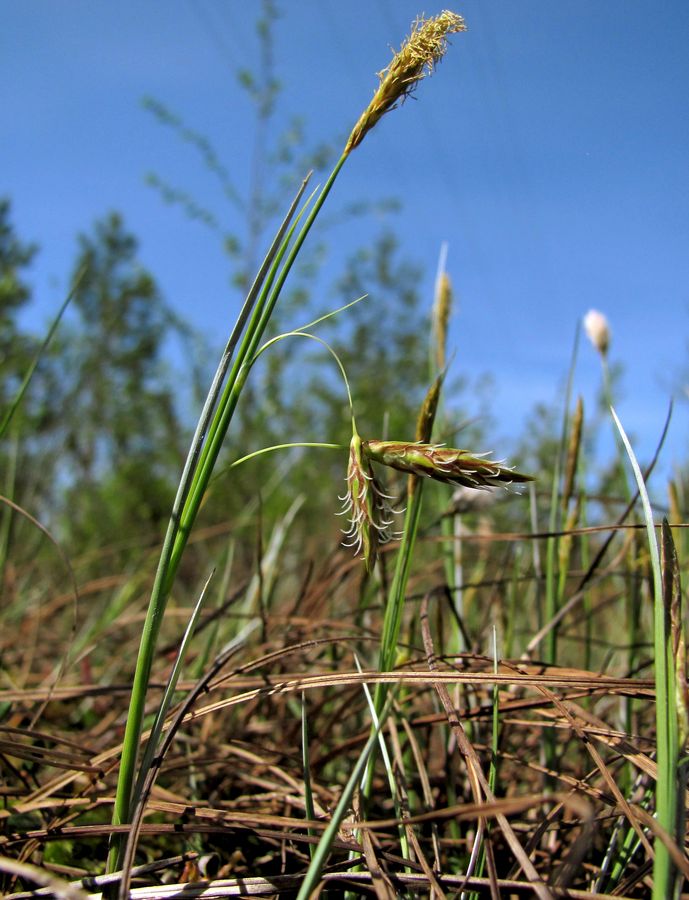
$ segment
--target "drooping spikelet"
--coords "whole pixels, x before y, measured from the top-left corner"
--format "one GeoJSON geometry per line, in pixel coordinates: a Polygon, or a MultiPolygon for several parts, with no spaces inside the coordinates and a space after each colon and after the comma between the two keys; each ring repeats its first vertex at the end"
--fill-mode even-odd
{"type": "Polygon", "coordinates": [[[529,476],[515,471],[498,462],[486,458],[487,454],[475,455],[462,450],[421,442],[405,442],[372,440],[364,442],[355,430],[350,445],[349,460],[346,480],[347,484],[343,513],[350,515],[350,526],[345,534],[348,539],[344,546],[354,546],[356,554],[363,557],[369,572],[374,567],[379,546],[389,540],[393,512],[388,502],[392,498],[384,493],[375,475],[372,463],[389,466],[414,476],[425,476],[443,482],[481,490],[486,490],[534,480],[529,476]]]}
{"type": "Polygon", "coordinates": [[[522,483],[534,480],[529,476],[515,471],[498,462],[486,458],[487,454],[474,455],[462,450],[432,444],[371,440],[362,443],[362,449],[365,457],[372,461],[415,475],[429,477],[438,481],[476,488],[501,486],[506,487],[516,483],[522,483]]]}
{"type": "Polygon", "coordinates": [[[448,35],[467,30],[463,18],[455,13],[445,10],[436,17],[426,20],[419,16],[413,24],[411,35],[403,44],[386,69],[379,73],[380,83],[372,99],[352,131],[345,148],[345,155],[359,145],[369,130],[373,128],[386,112],[394,108],[402,100],[411,94],[420,80],[430,73],[446,52],[448,35]]]}
{"type": "Polygon", "coordinates": [[[350,518],[349,529],[344,533],[347,539],[345,546],[354,547],[355,554],[363,556],[367,568],[370,572],[374,567],[379,546],[390,539],[389,527],[392,523],[391,511],[386,501],[390,499],[382,490],[376,479],[369,459],[363,454],[361,438],[355,430],[350,443],[349,461],[346,479],[347,487],[346,494],[341,499],[344,503],[342,514],[348,514],[350,518]]]}

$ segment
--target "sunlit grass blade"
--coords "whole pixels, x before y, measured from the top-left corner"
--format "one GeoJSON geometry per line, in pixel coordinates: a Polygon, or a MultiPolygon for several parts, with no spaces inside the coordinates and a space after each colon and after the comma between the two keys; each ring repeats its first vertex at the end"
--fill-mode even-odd
{"type": "MultiPolygon", "coordinates": [[[[395,811],[396,818],[403,819],[403,813],[400,803],[399,793],[393,765],[382,731],[382,725],[377,714],[373,697],[367,684],[363,683],[363,688],[371,717],[372,725],[378,732],[378,738],[381,757],[386,774],[389,788],[395,811]]],[[[399,826],[401,850],[403,858],[409,858],[409,844],[404,826],[399,826]]],[[[361,674],[362,670],[358,658],[355,659],[357,669],[361,674]]],[[[365,775],[363,787],[365,787],[365,775]]]]}
{"type": "MultiPolygon", "coordinates": [[[[552,535],[559,530],[562,515],[561,496],[561,478],[566,468],[568,437],[570,429],[570,404],[578,350],[580,328],[576,327],[565,391],[563,416],[559,447],[554,466],[550,499],[549,530],[552,535]]],[[[559,539],[551,536],[546,544],[545,598],[544,611],[546,623],[554,621],[560,604],[561,595],[558,591],[557,574],[559,551],[559,539]]],[[[543,743],[544,762],[547,769],[553,769],[556,754],[555,735],[550,729],[545,731],[543,743]]],[[[548,664],[555,665],[557,660],[557,649],[558,627],[553,627],[548,633],[545,644],[543,657],[548,664]]]]}
{"type": "Polygon", "coordinates": [[[279,573],[278,564],[287,536],[297,514],[305,502],[305,495],[299,494],[293,501],[287,511],[274,526],[264,553],[258,564],[258,571],[254,573],[247,588],[244,599],[238,610],[239,617],[244,619],[259,614],[264,622],[267,616],[266,602],[270,596],[279,573]]]}
{"type": "MultiPolygon", "coordinates": [[[[678,795],[677,768],[680,750],[678,721],[677,688],[671,636],[669,611],[666,607],[661,564],[651,505],[642,473],[628,438],[615,410],[610,410],[630,461],[641,499],[646,527],[653,577],[654,601],[654,630],[656,709],[657,776],[656,791],[656,816],[661,827],[676,840],[678,836],[676,832],[678,817],[678,795]]],[[[676,873],[668,849],[662,841],[656,839],[653,872],[653,900],[667,900],[674,895],[676,887],[676,873]]]]}
{"type": "MultiPolygon", "coordinates": [[[[401,541],[395,560],[395,568],[386,603],[379,655],[379,671],[389,671],[395,666],[399,636],[403,615],[406,593],[419,527],[422,504],[423,482],[414,474],[410,474],[407,484],[407,505],[401,541]]],[[[441,380],[439,376],[430,388],[421,407],[418,419],[416,436],[419,441],[428,441],[431,435],[440,395],[441,380]]],[[[383,722],[382,710],[388,695],[387,685],[378,682],[374,694],[374,710],[383,722]]],[[[373,765],[368,765],[362,791],[367,801],[370,797],[373,775],[373,765]]]]}
{"type": "MultiPolygon", "coordinates": [[[[566,468],[568,437],[570,429],[570,403],[578,350],[579,334],[578,325],[575,334],[565,390],[564,409],[558,454],[555,461],[551,489],[549,523],[549,531],[553,534],[559,530],[561,514],[561,489],[560,480],[566,468]]],[[[546,574],[545,621],[549,622],[555,617],[558,608],[557,573],[558,541],[553,537],[548,539],[546,547],[546,574]]],[[[544,656],[546,663],[555,664],[557,656],[557,628],[552,628],[547,637],[544,656]]],[[[546,733],[546,742],[548,762],[552,762],[552,735],[546,733]]]]}
{"type": "Polygon", "coordinates": [[[677,730],[677,752],[678,756],[676,794],[677,800],[677,812],[675,836],[680,847],[685,832],[686,812],[684,800],[688,773],[685,748],[689,732],[689,696],[687,680],[687,657],[679,562],[671,528],[665,517],[661,524],[661,564],[663,584],[663,599],[666,615],[666,623],[669,618],[670,663],[674,676],[676,718],[677,730]],[[679,754],[683,754],[683,759],[679,759],[679,754]]]}
{"type": "MultiPolygon", "coordinates": [[[[235,327],[214,379],[194,436],[177,492],[158,567],[140,644],[124,741],[112,824],[121,824],[129,819],[146,695],[158,634],[166,604],[180,562],[210,480],[233,414],[272,313],[293,263],[345,160],[344,155],[338,162],[314,203],[293,243],[296,227],[309,206],[310,199],[290,226],[289,222],[306,187],[303,183],[272,245],[240,316],[245,330],[235,327]],[[230,363],[235,346],[236,356],[230,370],[230,363]]],[[[122,845],[121,840],[110,854],[108,865],[110,871],[117,867],[122,845]]]]}
{"type": "MultiPolygon", "coordinates": [[[[199,617],[209,585],[214,573],[212,571],[203,587],[196,604],[189,619],[162,697],[157,710],[142,756],[136,783],[133,790],[132,799],[132,807],[144,806],[146,801],[146,783],[153,769],[153,761],[161,740],[165,721],[172,704],[183,665],[185,661],[191,640],[194,635],[199,617]]],[[[132,848],[136,841],[132,838],[132,848]]]]}
{"type": "Polygon", "coordinates": [[[212,614],[212,622],[202,650],[194,660],[191,669],[191,677],[195,679],[201,678],[212,655],[218,639],[220,620],[219,613],[222,607],[223,599],[227,596],[233,567],[235,548],[235,542],[232,538],[228,543],[221,577],[215,589],[217,607],[212,614]]]}
{"type": "MultiPolygon", "coordinates": [[[[488,776],[488,785],[491,792],[495,794],[497,779],[497,766],[499,749],[500,697],[499,685],[496,681],[493,687],[492,696],[492,720],[491,753],[488,776]]],[[[486,850],[490,832],[490,823],[486,823],[487,834],[481,844],[479,859],[476,865],[476,876],[481,878],[486,862],[486,850]]],[[[497,631],[494,625],[492,635],[493,665],[494,674],[498,673],[497,631]]],[[[478,894],[472,893],[468,895],[463,895],[462,900],[467,897],[473,900],[478,900],[478,894]]]]}
{"type": "MultiPolygon", "coordinates": [[[[10,498],[14,496],[15,492],[18,466],[19,448],[19,438],[14,434],[5,457],[5,467],[2,490],[4,496],[10,498]]],[[[13,511],[11,507],[5,504],[1,504],[0,517],[0,585],[4,584],[5,568],[8,558],[8,551],[10,544],[10,536],[12,527],[13,511]]]]}

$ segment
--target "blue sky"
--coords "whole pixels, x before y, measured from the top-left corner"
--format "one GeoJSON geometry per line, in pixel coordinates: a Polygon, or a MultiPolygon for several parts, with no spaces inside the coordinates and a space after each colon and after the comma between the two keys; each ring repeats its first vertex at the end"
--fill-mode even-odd
{"type": "MultiPolygon", "coordinates": [[[[618,412],[642,455],[649,455],[662,426],[671,390],[685,374],[689,327],[689,4],[683,0],[580,0],[467,0],[452,7],[465,17],[469,31],[456,37],[435,76],[421,85],[415,100],[389,115],[352,156],[332,197],[335,207],[350,198],[400,196],[404,206],[393,222],[406,257],[426,267],[429,294],[441,242],[449,244],[448,267],[460,299],[452,333],[456,374],[492,373],[495,449],[508,452],[537,401],[553,401],[567,369],[576,323],[591,306],[607,314],[612,328],[611,362],[626,367],[618,412]]],[[[240,186],[247,183],[254,137],[252,111],[233,74],[257,63],[254,20],[261,5],[243,0],[23,0],[0,0],[0,93],[3,127],[0,142],[0,193],[10,196],[18,234],[42,247],[31,274],[36,298],[32,321],[39,327],[60,304],[75,256],[76,236],[111,209],[118,209],[141,242],[141,256],[176,309],[220,344],[236,308],[228,260],[212,233],[162,202],[144,179],[151,170],[192,193],[231,227],[234,215],[192,150],[142,108],[142,97],[157,98],[210,140],[240,186]]],[[[316,142],[346,134],[371,96],[377,77],[417,13],[441,10],[405,0],[283,0],[275,31],[275,70],[283,85],[278,127],[296,113],[304,116],[309,139],[316,142]]],[[[601,370],[592,348],[581,343],[575,388],[592,408],[601,370]]],[[[687,458],[687,406],[677,404],[664,469],[687,458]]],[[[334,257],[371,236],[378,224],[359,222],[332,252],[334,257]]]]}

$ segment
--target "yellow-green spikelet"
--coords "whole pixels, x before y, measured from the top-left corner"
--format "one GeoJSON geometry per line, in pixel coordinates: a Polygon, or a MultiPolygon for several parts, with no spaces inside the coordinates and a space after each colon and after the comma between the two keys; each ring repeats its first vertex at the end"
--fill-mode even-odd
{"type": "Polygon", "coordinates": [[[386,69],[379,73],[379,84],[369,104],[363,112],[351,133],[344,150],[346,156],[359,145],[366,135],[388,111],[395,108],[400,101],[411,94],[419,81],[436,66],[446,52],[448,35],[467,30],[463,18],[451,11],[445,10],[437,16],[427,20],[420,17],[413,23],[411,35],[403,44],[386,69]]]}
{"type": "Polygon", "coordinates": [[[532,477],[513,470],[499,462],[486,458],[487,454],[474,455],[464,450],[424,443],[370,440],[362,443],[363,454],[370,460],[418,476],[426,476],[438,481],[457,484],[475,488],[502,486],[507,487],[512,484],[532,481],[532,477]]]}
{"type": "Polygon", "coordinates": [[[355,429],[350,444],[349,459],[346,479],[347,491],[343,498],[344,510],[350,517],[350,527],[345,533],[347,540],[345,546],[353,546],[356,554],[362,556],[369,571],[374,568],[379,546],[389,540],[388,526],[392,523],[387,517],[389,513],[385,501],[386,497],[377,482],[369,459],[363,452],[363,441],[355,429]]]}

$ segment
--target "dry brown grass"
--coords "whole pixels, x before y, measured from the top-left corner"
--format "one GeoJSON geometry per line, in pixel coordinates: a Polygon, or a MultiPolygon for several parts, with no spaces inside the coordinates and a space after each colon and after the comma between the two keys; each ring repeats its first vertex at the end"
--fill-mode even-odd
{"type": "MultiPolygon", "coordinates": [[[[173,733],[141,817],[135,866],[163,859],[163,868],[136,872],[132,883],[145,897],[165,897],[171,886],[211,878],[208,896],[289,896],[297,889],[310,853],[371,730],[362,684],[382,681],[398,686],[395,712],[386,729],[403,817],[396,819],[384,770],[377,764],[371,808],[355,805],[334,846],[324,878],[330,892],[456,896],[469,887],[486,896],[602,896],[591,891],[614,829],[635,829],[641,846],[620,877],[615,896],[648,897],[653,836],[658,833],[646,795],[654,784],[654,694],[649,658],[633,673],[626,672],[614,627],[624,555],[610,555],[611,569],[601,566],[588,580],[597,622],[596,671],[542,665],[533,654],[501,661],[495,674],[492,659],[479,651],[447,656],[452,621],[447,591],[436,563],[413,577],[408,600],[406,659],[393,673],[358,672],[353,658],[376,659],[381,599],[357,561],[338,548],[317,568],[289,555],[261,626],[241,649],[207,664],[203,678],[180,685],[184,697],[196,691],[195,700],[169,717],[173,733]],[[315,821],[306,822],[298,706],[303,693],[308,714],[315,821]],[[495,791],[487,791],[495,684],[499,687],[499,746],[495,791]],[[488,852],[483,876],[463,877],[477,832],[483,834],[488,852]],[[547,732],[555,743],[557,767],[545,768],[542,738],[547,732]],[[411,848],[411,858],[402,859],[401,827],[411,848]],[[632,702],[632,732],[623,727],[628,702],[632,702]]],[[[2,635],[6,677],[0,700],[7,710],[0,732],[3,785],[1,857],[65,881],[96,875],[106,857],[117,762],[128,698],[127,680],[137,638],[146,585],[80,660],[56,671],[56,660],[68,653],[72,613],[69,594],[59,592],[40,609],[28,610],[17,631],[2,635]]],[[[465,588],[472,598],[466,626],[475,643],[487,636],[489,622],[505,615],[509,580],[500,575],[505,546],[525,543],[525,535],[484,533],[468,539],[468,556],[490,553],[492,578],[465,588]]],[[[523,651],[536,631],[533,604],[534,572],[524,571],[515,589],[524,597],[515,639],[523,651]]],[[[561,622],[563,656],[581,657],[582,621],[576,602],[561,622]]],[[[162,688],[186,610],[173,607],[166,626],[170,643],[158,657],[156,683],[162,688]]],[[[114,575],[81,585],[81,605],[106,603],[121,579],[114,575]]],[[[5,893],[27,891],[36,877],[7,863],[3,870],[5,893]]],[[[224,628],[237,629],[230,620],[240,592],[233,593],[221,618],[224,628]]],[[[214,616],[210,613],[194,645],[201,648],[214,616]]],[[[689,873],[685,858],[674,848],[676,864],[689,873]]]]}

